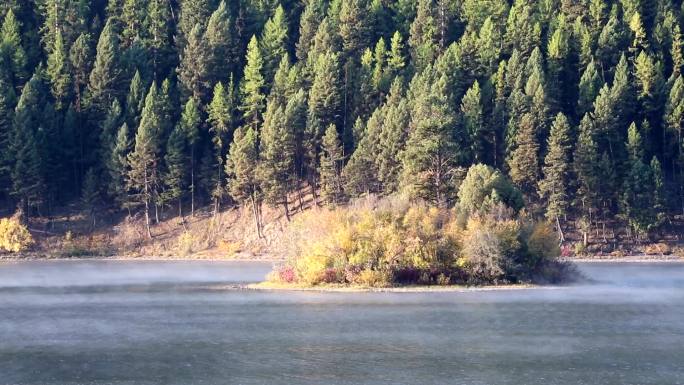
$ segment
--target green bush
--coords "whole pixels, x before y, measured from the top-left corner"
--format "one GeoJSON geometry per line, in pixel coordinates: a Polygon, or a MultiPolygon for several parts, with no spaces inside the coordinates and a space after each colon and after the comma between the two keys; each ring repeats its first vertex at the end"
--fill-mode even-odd
{"type": "Polygon", "coordinates": [[[462,183],[458,192],[459,201],[458,206],[467,213],[486,212],[498,204],[503,204],[511,208],[516,211],[520,210],[524,204],[521,192],[499,171],[490,166],[482,164],[476,164],[469,168],[465,178],[462,183]]]}

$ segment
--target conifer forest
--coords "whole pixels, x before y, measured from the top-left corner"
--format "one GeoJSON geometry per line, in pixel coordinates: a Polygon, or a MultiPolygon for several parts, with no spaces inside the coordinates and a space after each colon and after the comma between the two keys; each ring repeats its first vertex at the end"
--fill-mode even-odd
{"type": "MultiPolygon", "coordinates": [[[[529,215],[547,219],[562,239],[565,228],[596,236],[607,224],[623,228],[636,240],[667,231],[684,215],[684,10],[680,0],[30,0],[1,0],[0,9],[0,203],[4,216],[19,210],[25,218],[49,216],[57,208],[75,202],[88,211],[103,208],[144,215],[148,229],[162,214],[183,217],[207,205],[216,211],[237,206],[249,207],[259,230],[262,206],[277,207],[288,219],[306,198],[321,206],[339,206],[359,196],[400,194],[444,208],[455,206],[466,192],[459,191],[470,166],[483,164],[495,171],[481,184],[508,184],[517,190],[529,215]]],[[[495,192],[486,199],[507,201],[495,192]]]]}

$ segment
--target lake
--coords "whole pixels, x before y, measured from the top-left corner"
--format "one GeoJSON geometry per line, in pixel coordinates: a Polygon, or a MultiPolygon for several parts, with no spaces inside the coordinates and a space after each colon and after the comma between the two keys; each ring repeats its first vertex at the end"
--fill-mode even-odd
{"type": "Polygon", "coordinates": [[[419,293],[357,293],[218,291],[215,286],[262,280],[271,267],[269,263],[209,262],[70,261],[66,262],[12,262],[0,264],[0,385],[47,384],[71,385],[112,384],[216,385],[234,384],[684,384],[684,264],[599,263],[579,265],[582,272],[595,281],[568,287],[473,292],[419,293]]]}

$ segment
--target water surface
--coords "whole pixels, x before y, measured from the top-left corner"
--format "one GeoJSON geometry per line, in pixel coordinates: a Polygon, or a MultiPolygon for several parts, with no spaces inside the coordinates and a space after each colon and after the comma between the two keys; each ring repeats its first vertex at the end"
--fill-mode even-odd
{"type": "Polygon", "coordinates": [[[670,384],[684,384],[684,264],[581,264],[582,271],[596,281],[571,287],[467,293],[348,293],[215,291],[213,286],[261,280],[270,269],[270,264],[218,262],[25,262],[0,264],[0,385],[31,384],[89,385],[156,384],[190,385],[203,384],[670,384]]]}

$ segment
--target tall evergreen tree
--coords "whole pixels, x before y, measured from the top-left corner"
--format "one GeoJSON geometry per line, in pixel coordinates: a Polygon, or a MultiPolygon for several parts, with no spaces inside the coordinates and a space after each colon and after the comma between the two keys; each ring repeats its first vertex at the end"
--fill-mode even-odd
{"type": "Polygon", "coordinates": [[[117,89],[119,78],[121,73],[118,61],[120,60],[119,41],[112,20],[108,20],[99,38],[94,65],[89,77],[88,89],[90,100],[94,107],[100,111],[104,111],[111,103],[113,98],[117,96],[117,89]]]}
{"type": "Polygon", "coordinates": [[[7,69],[8,82],[18,89],[27,79],[28,75],[27,71],[28,61],[27,55],[21,41],[21,30],[20,23],[17,19],[12,8],[5,15],[0,32],[0,63],[7,69]]]}
{"type": "Polygon", "coordinates": [[[71,65],[74,97],[74,102],[76,112],[81,112],[84,90],[89,81],[90,65],[91,61],[90,36],[82,33],[76,40],[69,50],[69,57],[71,65]]]}
{"type": "Polygon", "coordinates": [[[434,202],[441,207],[452,201],[455,188],[454,178],[460,154],[462,150],[454,140],[453,132],[456,121],[455,113],[451,109],[448,101],[446,77],[442,77],[433,81],[429,78],[424,79],[426,95],[416,95],[412,111],[408,137],[405,150],[402,154],[403,169],[402,184],[413,196],[434,202]]]}
{"type": "Polygon", "coordinates": [[[190,169],[190,183],[189,187],[191,196],[191,215],[194,216],[195,210],[195,197],[197,188],[196,177],[196,149],[200,137],[199,126],[200,128],[201,118],[199,108],[194,98],[189,98],[184,107],[179,123],[180,130],[185,134],[190,151],[189,157],[190,169]]]}
{"type": "Polygon", "coordinates": [[[11,173],[12,185],[12,194],[17,198],[25,216],[30,215],[29,209],[41,204],[45,198],[46,187],[42,167],[38,142],[36,137],[38,132],[43,124],[43,109],[44,105],[41,75],[36,72],[25,86],[15,109],[13,127],[13,134],[10,149],[14,162],[11,173]]]}
{"type": "Polygon", "coordinates": [[[260,239],[263,235],[262,230],[262,218],[261,213],[262,199],[262,195],[256,170],[258,163],[258,149],[257,134],[252,127],[246,126],[236,129],[226,164],[226,172],[228,176],[228,186],[230,195],[239,203],[247,204],[251,204],[253,216],[257,234],[260,239]]]}
{"type": "Polygon", "coordinates": [[[183,218],[182,202],[185,194],[188,181],[188,163],[186,145],[187,147],[187,138],[186,133],[181,125],[177,125],[171,133],[166,145],[166,154],[164,158],[166,167],[163,182],[165,188],[162,199],[166,202],[177,202],[178,212],[179,217],[183,218]]]}
{"type": "Polygon", "coordinates": [[[592,120],[586,113],[579,125],[579,131],[578,138],[573,157],[573,168],[574,172],[577,177],[577,192],[576,197],[580,211],[581,218],[583,226],[580,226],[583,233],[583,243],[585,247],[588,242],[588,233],[598,207],[598,187],[601,181],[597,166],[599,159],[598,149],[593,137],[595,129],[592,120]]]}
{"type": "Polygon", "coordinates": [[[263,75],[268,83],[272,82],[274,76],[279,64],[283,57],[287,55],[288,33],[288,24],[283,7],[280,4],[276,9],[274,14],[265,24],[260,40],[261,55],[263,59],[263,75]]]}
{"type": "Polygon", "coordinates": [[[342,166],[344,158],[342,146],[337,129],[333,124],[328,126],[322,139],[322,147],[320,163],[321,196],[326,204],[331,205],[335,205],[341,202],[343,192],[342,188],[343,184],[342,179],[342,166]]]}
{"type": "Polygon", "coordinates": [[[283,205],[286,218],[290,221],[290,210],[288,204],[289,200],[288,196],[292,189],[296,174],[294,173],[296,145],[296,134],[288,124],[288,115],[282,107],[270,102],[265,115],[260,144],[260,162],[257,170],[265,201],[270,204],[283,205]]]}
{"type": "Polygon", "coordinates": [[[437,28],[434,13],[435,8],[433,0],[418,0],[417,7],[417,15],[412,24],[410,36],[408,41],[413,62],[417,72],[420,72],[433,62],[436,57],[438,52],[437,39],[437,28]]]}
{"type": "Polygon", "coordinates": [[[60,109],[66,107],[71,85],[70,71],[68,58],[61,32],[57,32],[52,50],[48,57],[47,66],[47,73],[50,78],[52,93],[57,103],[57,108],[60,109]]]}
{"type": "Polygon", "coordinates": [[[312,50],[315,37],[319,26],[323,20],[324,16],[324,2],[321,0],[312,0],[307,2],[300,19],[299,39],[296,45],[296,56],[299,61],[306,62],[310,51],[312,50]]]}
{"type": "Polygon", "coordinates": [[[225,0],[221,0],[218,8],[214,11],[209,19],[206,30],[204,40],[206,40],[208,52],[210,56],[208,76],[211,82],[214,83],[227,80],[227,75],[237,71],[236,65],[238,61],[234,58],[236,47],[236,38],[232,29],[234,24],[231,18],[230,9],[225,0]]]}
{"type": "Polygon", "coordinates": [[[182,92],[185,98],[194,98],[198,101],[207,101],[210,84],[208,80],[210,57],[206,40],[204,38],[201,25],[197,23],[189,34],[178,69],[178,77],[182,88],[182,92]]]}
{"type": "Polygon", "coordinates": [[[534,200],[539,178],[539,147],[534,116],[527,112],[521,117],[515,142],[515,147],[510,156],[508,163],[510,176],[512,180],[527,196],[529,200],[534,200]]]}
{"type": "Polygon", "coordinates": [[[544,178],[539,182],[539,195],[546,200],[546,215],[549,220],[555,222],[561,239],[564,240],[564,237],[561,225],[561,220],[565,220],[569,207],[571,203],[570,198],[572,143],[571,128],[567,118],[560,112],[553,122],[548,140],[548,148],[544,163],[542,170],[544,178]]]}
{"type": "MultiPolygon", "coordinates": [[[[169,22],[173,17],[171,5],[168,0],[148,0],[144,21],[146,32],[144,38],[145,46],[147,46],[152,66],[153,75],[156,80],[161,80],[167,75],[176,62],[173,56],[173,44],[171,38],[171,26],[169,22]]],[[[187,35],[182,35],[183,39],[187,35]]]]}
{"type": "Polygon", "coordinates": [[[158,158],[160,133],[162,129],[163,112],[161,111],[159,90],[154,81],[146,97],[141,119],[135,138],[135,144],[133,150],[128,156],[129,170],[127,178],[127,188],[133,192],[132,200],[144,206],[146,228],[148,237],[152,237],[150,222],[150,212],[152,203],[156,206],[159,202],[155,201],[158,197],[160,185],[160,159],[158,158]]]}
{"type": "Polygon", "coordinates": [[[264,92],[265,82],[263,74],[263,60],[256,37],[252,35],[247,51],[246,62],[243,79],[240,85],[240,96],[242,101],[240,107],[245,125],[249,126],[256,133],[261,122],[263,110],[265,103],[265,97],[264,92]]]}
{"type": "Polygon", "coordinates": [[[224,179],[223,174],[224,166],[223,161],[225,157],[225,142],[232,128],[233,120],[234,103],[233,86],[232,81],[227,91],[220,82],[215,86],[212,101],[208,107],[208,111],[210,128],[213,134],[212,139],[216,156],[217,168],[215,186],[212,192],[212,196],[215,204],[215,212],[218,212],[220,203],[224,194],[224,179]]]}
{"type": "Polygon", "coordinates": [[[372,32],[372,15],[368,0],[350,0],[342,2],[339,15],[339,32],[342,42],[344,52],[347,58],[353,57],[361,53],[365,48],[369,46],[372,32]]]}
{"type": "Polygon", "coordinates": [[[120,207],[130,209],[128,202],[127,180],[128,172],[128,155],[131,150],[131,140],[128,125],[125,121],[117,131],[116,140],[107,165],[107,170],[109,174],[109,180],[108,193],[120,207]]]}

